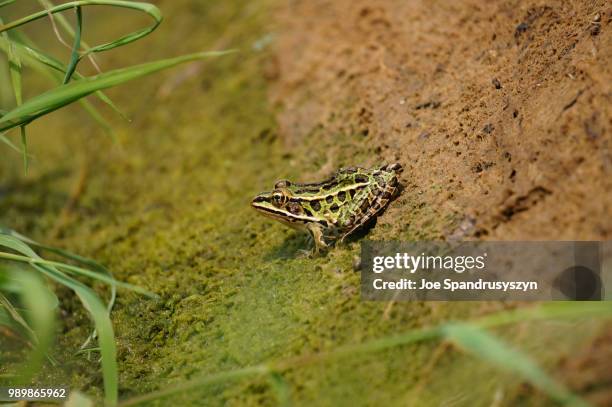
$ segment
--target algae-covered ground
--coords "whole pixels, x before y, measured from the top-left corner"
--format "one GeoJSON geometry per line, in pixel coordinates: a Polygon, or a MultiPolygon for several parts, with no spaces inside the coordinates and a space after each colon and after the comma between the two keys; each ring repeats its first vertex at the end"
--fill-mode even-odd
{"type": "MultiPolygon", "coordinates": [[[[20,156],[3,147],[0,154],[0,222],[38,240],[96,259],[107,266],[116,278],[145,288],[159,295],[157,300],[120,290],[112,316],[117,340],[121,399],[167,388],[195,377],[336,348],[453,319],[470,318],[512,306],[496,303],[381,303],[360,301],[359,276],[352,263],[359,254],[359,240],[332,249],[325,257],[306,258],[299,252],[308,246],[306,237],[255,214],[249,206],[250,198],[282,178],[311,181],[342,165],[367,164],[386,159],[375,147],[359,142],[349,130],[336,136],[333,145],[315,128],[304,142],[289,147],[280,138],[276,118],[278,106],[270,102],[268,89],[276,74],[273,51],[269,48],[276,40],[276,5],[265,2],[157,1],[166,21],[153,35],[137,43],[99,57],[103,70],[199,50],[238,48],[238,53],[184,66],[113,89],[108,93],[132,121],[113,120],[116,143],[76,105],[28,125],[31,152],[35,156],[28,174],[24,175],[20,156]]],[[[550,404],[549,400],[515,376],[501,372],[449,346],[433,341],[291,367],[284,374],[295,405],[481,405],[550,404]]],[[[53,354],[59,364],[45,366],[36,382],[47,385],[64,383],[100,398],[101,380],[97,358],[76,353],[92,328],[85,312],[71,292],[58,288],[62,301],[58,317],[62,320],[53,354]]],[[[496,331],[544,365],[556,379],[564,380],[578,367],[560,368],[570,349],[588,349],[603,327],[599,321],[526,323],[496,331]]],[[[434,239],[461,219],[439,217],[416,194],[404,193],[367,235],[372,239],[434,239]]],[[[276,405],[278,394],[265,376],[196,388],[149,404],[168,405],[276,405]]],[[[138,16],[86,11],[87,40],[93,42],[138,16]]],[[[4,370],[17,363],[17,344],[2,338],[4,370]]],[[[51,29],[41,24],[32,35],[52,43],[51,29]]],[[[43,81],[32,72],[25,78],[32,95],[43,81]]]]}

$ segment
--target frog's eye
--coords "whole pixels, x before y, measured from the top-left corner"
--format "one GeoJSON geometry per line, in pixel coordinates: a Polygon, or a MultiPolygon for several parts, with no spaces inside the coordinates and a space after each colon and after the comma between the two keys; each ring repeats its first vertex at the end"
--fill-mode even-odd
{"type": "Polygon", "coordinates": [[[275,206],[279,207],[283,206],[286,202],[287,198],[285,194],[284,194],[280,191],[274,191],[272,195],[272,199],[275,206]]]}
{"type": "Polygon", "coordinates": [[[280,180],[275,183],[274,188],[285,188],[290,186],[291,184],[291,182],[287,180],[280,180]]]}

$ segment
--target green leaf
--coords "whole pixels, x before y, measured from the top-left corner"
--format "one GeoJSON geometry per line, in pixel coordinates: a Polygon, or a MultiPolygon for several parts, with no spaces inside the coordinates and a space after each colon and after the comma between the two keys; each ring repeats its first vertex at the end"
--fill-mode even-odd
{"type": "Polygon", "coordinates": [[[9,139],[6,137],[6,133],[1,133],[0,136],[0,141],[1,141],[19,153],[22,154],[24,153],[22,149],[21,149],[17,146],[9,139]]]}
{"type": "Polygon", "coordinates": [[[82,10],[80,6],[76,6],[77,27],[76,32],[74,37],[73,46],[71,52],[71,57],[70,61],[66,70],[65,76],[63,80],[63,85],[69,82],[76,69],[77,65],[80,60],[79,51],[81,44],[82,20],[82,10]]]}
{"type": "Polygon", "coordinates": [[[22,385],[29,383],[31,379],[41,368],[54,337],[55,315],[54,299],[55,297],[50,291],[38,274],[21,270],[18,272],[14,272],[11,277],[18,282],[23,288],[21,291],[21,300],[26,308],[26,315],[33,332],[33,336],[36,341],[27,361],[21,368],[15,379],[15,384],[22,385]]]}
{"type": "Polygon", "coordinates": [[[2,131],[28,123],[41,116],[49,113],[99,90],[115,86],[179,64],[205,58],[227,54],[233,51],[214,51],[191,54],[143,64],[111,71],[94,76],[80,79],[61,86],[34,97],[4,115],[0,120],[0,131],[2,131]]]}
{"type": "Polygon", "coordinates": [[[15,237],[8,235],[3,232],[0,232],[0,245],[8,248],[24,255],[26,259],[32,258],[33,259],[42,259],[30,247],[19,239],[15,237]]]}
{"type": "MultiPolygon", "coordinates": [[[[24,65],[31,67],[40,73],[49,77],[58,83],[62,84],[62,78],[57,77],[56,72],[65,76],[66,70],[62,63],[52,57],[37,50],[30,45],[26,43],[27,39],[22,33],[19,39],[12,42],[15,50],[19,55],[24,65]]],[[[110,126],[90,103],[84,99],[79,101],[88,112],[107,132],[111,131],[110,126]]],[[[125,116],[106,94],[100,91],[94,93],[99,99],[110,107],[124,119],[125,116]]],[[[6,53],[8,49],[8,43],[4,41],[0,37],[0,48],[6,53]]],[[[84,77],[75,70],[74,77],[79,78],[84,77]]]]}
{"type": "Polygon", "coordinates": [[[145,28],[125,35],[116,40],[89,48],[83,55],[109,50],[135,41],[147,35],[156,29],[162,21],[162,16],[160,10],[155,6],[151,4],[132,1],[110,0],[82,0],[64,3],[46,10],[31,14],[25,17],[4,25],[0,25],[0,33],[10,30],[52,14],[64,11],[75,7],[86,6],[112,6],[131,9],[143,12],[153,18],[154,22],[151,26],[145,28]]]}
{"type": "Polygon", "coordinates": [[[517,350],[480,328],[473,325],[456,323],[458,324],[449,324],[443,327],[443,333],[445,338],[453,342],[466,351],[503,370],[518,374],[557,401],[565,405],[578,406],[584,407],[589,405],[573,394],[562,385],[554,380],[541,369],[533,360],[523,353],[517,350]]]}
{"type": "MultiPolygon", "coordinates": [[[[60,284],[73,290],[93,320],[97,336],[98,348],[101,355],[102,371],[104,384],[105,404],[113,406],[117,404],[118,392],[118,380],[115,339],[110,317],[110,309],[114,300],[114,286],[122,286],[144,292],[144,291],[128,284],[117,282],[107,270],[92,260],[58,249],[42,245],[9,229],[0,227],[0,246],[6,249],[0,251],[0,259],[27,264],[35,270],[60,284]],[[80,275],[88,276],[110,284],[113,290],[110,302],[106,306],[91,288],[65,273],[65,271],[80,275]],[[87,265],[99,271],[96,272],[67,264],[45,260],[29,246],[53,252],[59,255],[87,265]]],[[[49,315],[53,313],[56,298],[51,292],[46,296],[47,300],[36,303],[35,300],[43,295],[40,288],[32,287],[34,283],[27,281],[21,285],[26,285],[28,289],[16,291],[23,291],[34,296],[29,299],[25,299],[32,310],[32,329],[40,340],[24,368],[22,374],[16,376],[20,383],[28,380],[32,373],[38,371],[53,335],[48,332],[48,326],[41,325],[43,320],[48,322],[53,320],[49,315]]],[[[38,275],[30,273],[14,273],[19,276],[24,275],[38,275]]],[[[1,289],[7,291],[7,286],[3,281],[1,289]]],[[[3,319],[8,317],[4,314],[0,314],[3,319]]],[[[2,307],[11,311],[11,307],[2,307]]]]}
{"type": "Polygon", "coordinates": [[[89,277],[111,285],[128,289],[137,292],[150,298],[158,298],[155,294],[149,292],[137,286],[115,280],[112,278],[107,276],[90,270],[75,266],[59,262],[51,261],[39,258],[35,258],[2,252],[0,250],[0,259],[19,262],[27,264],[33,267],[38,266],[53,267],[69,273],[89,277]]]}
{"type": "Polygon", "coordinates": [[[93,290],[80,282],[66,275],[55,268],[48,265],[41,265],[33,264],[33,267],[50,278],[63,285],[73,290],[90,315],[94,323],[95,328],[98,334],[98,341],[100,348],[104,384],[105,402],[109,405],[113,406],[117,404],[118,396],[118,378],[116,356],[116,346],[114,338],[114,333],[110,319],[105,306],[93,290]]]}
{"type": "Polygon", "coordinates": [[[26,133],[26,129],[25,125],[21,125],[23,126],[20,126],[20,131],[22,148],[22,152],[24,167],[24,173],[28,174],[27,173],[28,169],[28,161],[29,163],[28,156],[29,156],[28,151],[28,147],[26,133]]]}
{"type": "MultiPolygon", "coordinates": [[[[23,101],[22,98],[22,73],[21,75],[22,67],[21,60],[18,55],[10,38],[6,32],[2,32],[1,35],[4,41],[8,42],[8,50],[7,54],[9,65],[9,70],[15,99],[17,106],[21,105],[23,101]]],[[[23,151],[24,172],[27,174],[28,166],[27,140],[26,135],[25,126],[21,126],[20,132],[23,151]]],[[[0,17],[0,25],[4,22],[0,17]]]]}
{"type": "Polygon", "coordinates": [[[17,310],[7,297],[0,293],[0,305],[4,311],[5,309],[8,316],[12,317],[11,318],[32,340],[37,342],[37,337],[34,331],[23,317],[17,310]]]}

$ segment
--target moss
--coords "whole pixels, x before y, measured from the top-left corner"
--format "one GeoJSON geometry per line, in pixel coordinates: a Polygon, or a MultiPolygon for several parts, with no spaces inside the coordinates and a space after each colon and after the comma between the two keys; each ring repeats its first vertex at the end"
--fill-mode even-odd
{"type": "MultiPolygon", "coordinates": [[[[157,301],[121,291],[113,315],[118,347],[122,397],[149,392],[210,372],[217,372],[310,352],[325,350],[472,314],[478,308],[470,304],[375,303],[359,301],[359,275],[353,271],[353,258],[360,253],[357,241],[335,248],[325,257],[306,259],[298,254],[306,245],[305,237],[256,215],[248,206],[249,198],[268,187],[280,176],[305,178],[327,164],[338,166],[368,162],[375,153],[360,143],[358,130],[340,132],[331,144],[318,143],[317,129],[313,130],[308,145],[298,147],[288,156],[277,139],[273,109],[268,104],[263,68],[268,61],[266,52],[251,52],[252,44],[267,34],[268,8],[243,7],[241,2],[194,3],[186,1],[160,2],[167,22],[154,37],[117,53],[122,65],[212,46],[241,47],[243,53],[181,68],[109,92],[115,101],[134,117],[132,123],[116,122],[118,145],[114,145],[74,107],[31,125],[31,144],[38,159],[27,178],[19,174],[19,156],[3,164],[0,221],[44,241],[96,259],[108,266],[117,278],[145,287],[161,296],[157,301]],[[58,217],[81,171],[87,171],[85,190],[66,220],[58,217]],[[165,85],[173,89],[165,97],[158,96],[165,85]],[[329,163],[328,151],[334,148],[333,163],[329,163]]],[[[295,400],[304,405],[404,404],[414,397],[427,406],[449,399],[452,394],[429,391],[429,382],[442,373],[431,360],[440,345],[428,343],[287,371],[286,376],[295,400]]],[[[101,380],[97,361],[74,353],[92,328],[83,309],[69,292],[61,289],[63,323],[55,354],[61,365],[47,366],[37,379],[42,384],[65,383],[100,397],[101,380]]],[[[434,209],[410,195],[399,199],[371,233],[370,238],[435,238],[457,219],[438,219],[434,209]]],[[[264,377],[213,386],[173,397],[174,404],[209,405],[275,405],[275,395],[264,377]]],[[[453,370],[453,389],[470,387],[479,396],[491,394],[494,380],[487,371],[477,377],[490,377],[476,386],[453,370]]],[[[454,366],[443,351],[439,357],[445,367],[454,366]]],[[[104,30],[103,20],[92,21],[97,30],[104,30]]]]}

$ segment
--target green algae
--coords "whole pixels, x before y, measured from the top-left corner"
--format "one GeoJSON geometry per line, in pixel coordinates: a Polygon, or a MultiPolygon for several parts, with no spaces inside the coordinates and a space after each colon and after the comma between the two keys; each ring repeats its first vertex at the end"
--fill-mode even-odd
{"type": "MultiPolygon", "coordinates": [[[[300,257],[299,249],[306,248],[306,237],[256,215],[248,206],[249,199],[281,177],[303,180],[328,163],[327,151],[335,145],[334,166],[368,163],[376,153],[359,142],[359,133],[339,133],[330,144],[317,143],[322,129],[314,129],[307,144],[286,153],[277,137],[273,109],[267,102],[267,84],[263,74],[267,53],[252,51],[252,45],[268,34],[270,9],[232,1],[216,4],[169,1],[159,4],[167,19],[155,38],[116,53],[122,64],[221,45],[242,48],[241,54],[173,71],[109,92],[118,105],[133,116],[133,123],[116,122],[117,146],[75,109],[68,109],[31,126],[31,149],[37,157],[26,179],[20,174],[19,155],[9,156],[0,166],[3,189],[0,202],[0,221],[40,240],[93,258],[105,264],[117,278],[158,293],[159,301],[121,291],[112,315],[117,338],[121,399],[156,390],[205,374],[221,372],[306,353],[332,350],[341,345],[356,343],[472,315],[480,310],[480,304],[411,303],[393,304],[360,302],[358,273],[353,270],[353,260],[359,253],[358,240],[332,249],[327,256],[312,259],[300,257]],[[58,218],[81,171],[86,171],[86,188],[65,223],[58,218]],[[158,91],[166,85],[172,89],[165,97],[158,91]]],[[[475,405],[492,400],[501,379],[508,389],[520,380],[496,373],[480,363],[434,342],[425,343],[291,369],[284,374],[293,401],[299,405],[369,405],[390,404],[437,405],[457,398],[475,405]]],[[[61,365],[45,367],[37,379],[40,384],[66,383],[101,399],[101,380],[97,359],[74,354],[92,329],[85,312],[67,290],[59,289],[63,325],[54,354],[61,365]]],[[[369,238],[432,239],[458,219],[436,219],[436,212],[412,194],[405,194],[394,205],[370,233],[369,238]]],[[[217,384],[172,397],[173,405],[277,405],[277,391],[267,378],[256,377],[236,382],[217,384]]],[[[568,347],[569,341],[545,348],[546,337],[528,339],[518,336],[520,347],[529,342],[545,355],[568,347]]],[[[550,328],[557,336],[571,326],[550,328]]],[[[488,304],[488,311],[504,308],[501,304],[488,304]]],[[[167,405],[167,399],[148,404],[167,405]]],[[[506,336],[519,335],[509,329],[506,336]]]]}

